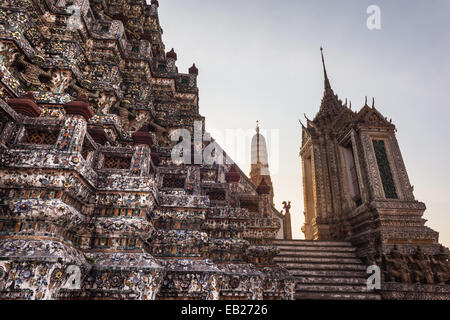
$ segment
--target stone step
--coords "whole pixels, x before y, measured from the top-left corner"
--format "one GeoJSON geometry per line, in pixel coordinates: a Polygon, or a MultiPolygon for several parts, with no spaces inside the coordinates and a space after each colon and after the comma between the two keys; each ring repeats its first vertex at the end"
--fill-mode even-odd
{"type": "Polygon", "coordinates": [[[333,257],[329,258],[325,257],[293,257],[291,256],[287,257],[281,256],[277,256],[273,258],[276,263],[287,263],[294,262],[307,263],[330,264],[361,264],[360,260],[356,258],[339,258],[333,257]]]}
{"type": "Polygon", "coordinates": [[[300,240],[275,240],[273,245],[280,246],[311,246],[316,247],[314,246],[331,247],[352,247],[352,246],[351,242],[343,241],[320,241],[300,240]]]}
{"type": "Polygon", "coordinates": [[[300,300],[381,300],[381,298],[378,294],[374,293],[346,293],[324,292],[297,292],[294,296],[295,299],[300,300]]]}
{"type": "Polygon", "coordinates": [[[352,271],[366,271],[367,267],[361,264],[326,264],[304,263],[299,263],[301,262],[295,263],[290,262],[286,263],[277,263],[289,270],[292,269],[315,270],[334,270],[339,271],[343,270],[352,271]]]}
{"type": "Polygon", "coordinates": [[[348,293],[366,293],[370,292],[366,285],[341,285],[319,284],[302,284],[298,283],[296,286],[296,292],[325,292],[348,293]]]}
{"type": "Polygon", "coordinates": [[[300,278],[301,277],[321,277],[352,278],[364,278],[368,276],[365,272],[366,271],[349,271],[341,270],[337,271],[333,270],[318,270],[296,269],[292,269],[288,271],[293,275],[300,278]]]}
{"type": "Polygon", "coordinates": [[[357,258],[357,257],[356,253],[352,252],[331,252],[325,251],[327,252],[313,251],[302,251],[298,250],[294,251],[281,250],[281,252],[277,255],[280,256],[285,257],[290,256],[297,257],[295,256],[312,257],[328,257],[349,258],[357,258]]]}
{"type": "Polygon", "coordinates": [[[372,291],[367,288],[367,268],[356,255],[356,248],[352,246],[350,242],[290,240],[276,240],[275,245],[279,248],[280,252],[274,259],[277,264],[286,268],[296,279],[296,288],[295,299],[359,300],[381,299],[380,295],[372,291]]]}
{"type": "Polygon", "coordinates": [[[349,247],[331,246],[306,246],[300,245],[296,246],[292,246],[276,245],[280,250],[281,252],[286,251],[316,252],[350,252],[355,253],[357,248],[353,247],[349,247]]]}
{"type": "Polygon", "coordinates": [[[349,277],[321,277],[305,276],[303,277],[296,277],[296,283],[299,284],[304,284],[319,285],[323,284],[328,285],[359,285],[366,286],[368,281],[364,278],[360,277],[355,278],[349,277]]]}

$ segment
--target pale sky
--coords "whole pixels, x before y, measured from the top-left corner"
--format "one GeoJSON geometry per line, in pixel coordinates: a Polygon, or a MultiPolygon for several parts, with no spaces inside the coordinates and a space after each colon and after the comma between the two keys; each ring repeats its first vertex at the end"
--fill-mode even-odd
{"type": "MultiPolygon", "coordinates": [[[[303,194],[299,152],[301,132],[298,120],[304,121],[303,113],[312,119],[319,109],[323,91],[323,77],[319,48],[323,45],[328,72],[333,89],[343,100],[347,97],[358,111],[364,104],[364,96],[375,97],[378,110],[395,124],[398,130],[397,137],[416,197],[428,206],[423,218],[428,220],[426,225],[440,232],[440,242],[450,247],[450,100],[448,96],[450,80],[450,0],[401,0],[389,1],[341,0],[290,0],[160,0],[159,14],[167,52],[173,47],[177,53],[179,71],[186,73],[194,61],[199,69],[200,112],[206,119],[206,130],[216,129],[222,132],[232,129],[254,130],[256,120],[260,120],[262,128],[270,132],[279,132],[279,143],[268,152],[278,152],[279,166],[272,174],[276,207],[281,210],[284,199],[292,202],[293,234],[295,238],[303,238],[300,228],[303,224],[303,194]],[[366,11],[369,5],[378,5],[381,10],[381,30],[369,30],[366,25],[368,15],[366,11]]],[[[245,172],[249,172],[250,148],[245,160],[234,159],[245,172]]],[[[228,143],[215,136],[222,146],[228,143]]]]}

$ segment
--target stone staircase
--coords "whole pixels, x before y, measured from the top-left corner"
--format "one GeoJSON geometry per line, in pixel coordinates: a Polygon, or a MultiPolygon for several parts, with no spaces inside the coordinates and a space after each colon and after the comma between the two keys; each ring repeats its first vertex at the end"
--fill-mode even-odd
{"type": "Polygon", "coordinates": [[[324,299],[328,300],[341,299],[355,300],[359,299],[368,300],[377,300],[382,298],[378,294],[367,289],[367,278],[366,267],[356,255],[356,249],[352,246],[350,242],[334,242],[295,240],[276,240],[275,244],[280,250],[280,254],[275,258],[275,262],[289,270],[289,272],[297,278],[295,299],[324,299]]]}

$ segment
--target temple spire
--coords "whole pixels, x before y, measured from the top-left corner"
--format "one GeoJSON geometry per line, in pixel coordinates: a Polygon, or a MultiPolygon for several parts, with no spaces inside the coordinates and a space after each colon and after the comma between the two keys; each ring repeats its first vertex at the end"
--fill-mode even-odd
{"type": "Polygon", "coordinates": [[[320,47],[323,68],[324,76],[324,96],[323,96],[319,112],[314,119],[314,121],[321,119],[327,119],[329,120],[339,113],[343,106],[342,103],[334,93],[331,87],[326,68],[324,56],[322,47],[320,47]]]}
{"type": "Polygon", "coordinates": [[[257,192],[261,194],[268,194],[269,196],[270,204],[273,205],[273,190],[272,183],[269,170],[268,159],[268,153],[266,141],[264,137],[260,132],[260,123],[259,119],[256,123],[256,133],[253,137],[251,143],[251,157],[250,176],[250,180],[257,188],[257,192]]]}
{"type": "Polygon", "coordinates": [[[256,134],[257,138],[257,162],[259,165],[260,161],[260,148],[259,150],[260,142],[260,135],[259,120],[257,120],[256,123],[257,123],[256,130],[257,136],[256,134]]]}
{"type": "Polygon", "coordinates": [[[331,90],[331,86],[328,77],[325,62],[323,51],[323,47],[320,47],[322,61],[323,67],[324,76],[325,90],[331,90]]]}

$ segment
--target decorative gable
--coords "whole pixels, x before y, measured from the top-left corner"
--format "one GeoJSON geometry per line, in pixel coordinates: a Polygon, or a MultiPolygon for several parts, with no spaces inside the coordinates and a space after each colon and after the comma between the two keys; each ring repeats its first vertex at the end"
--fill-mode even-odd
{"type": "Polygon", "coordinates": [[[359,111],[357,118],[358,122],[366,126],[371,127],[376,127],[395,128],[395,126],[384,117],[383,116],[375,107],[370,107],[366,105],[359,111]]]}

